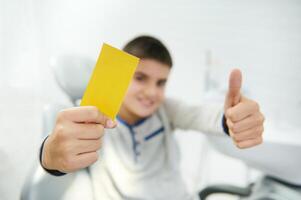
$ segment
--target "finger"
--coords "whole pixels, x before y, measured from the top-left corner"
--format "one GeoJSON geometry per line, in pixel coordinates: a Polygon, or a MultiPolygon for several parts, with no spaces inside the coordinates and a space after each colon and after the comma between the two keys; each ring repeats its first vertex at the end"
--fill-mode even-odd
{"type": "Polygon", "coordinates": [[[236,143],[236,145],[237,147],[242,149],[251,147],[261,144],[263,141],[262,137],[256,137],[258,138],[246,140],[241,142],[236,143]]]}
{"type": "Polygon", "coordinates": [[[68,119],[74,122],[81,123],[98,123],[103,125],[109,128],[114,124],[110,118],[99,112],[98,108],[94,106],[82,106],[80,107],[75,107],[64,110],[61,112],[59,114],[58,118],[68,119]]]}
{"type": "Polygon", "coordinates": [[[98,157],[98,152],[96,151],[92,151],[94,152],[91,152],[80,154],[76,156],[76,161],[75,159],[74,164],[77,168],[77,169],[81,169],[91,165],[97,161],[98,157]]]}
{"type": "Polygon", "coordinates": [[[75,147],[77,151],[76,152],[77,155],[90,152],[97,151],[101,148],[103,142],[103,138],[99,138],[101,139],[93,140],[81,140],[77,143],[76,147],[75,147]]]}
{"type": "Polygon", "coordinates": [[[256,126],[258,127],[254,127],[245,131],[238,133],[233,133],[232,137],[235,142],[241,142],[245,140],[254,139],[258,137],[261,137],[264,130],[263,126],[256,126]]]}
{"type": "Polygon", "coordinates": [[[263,125],[264,118],[263,117],[260,112],[256,114],[252,115],[240,121],[236,122],[233,123],[232,130],[234,133],[238,133],[249,129],[255,127],[263,125]]]}
{"type": "Polygon", "coordinates": [[[93,140],[98,139],[102,137],[103,137],[104,133],[104,126],[100,124],[95,124],[89,123],[91,124],[83,123],[79,123],[77,124],[72,124],[72,125],[71,129],[74,130],[75,137],[78,139],[83,140],[93,140]]]}
{"type": "Polygon", "coordinates": [[[225,101],[225,110],[239,103],[240,99],[240,91],[242,83],[242,75],[240,70],[238,69],[233,69],[231,73],[229,79],[229,86],[225,101]]]}
{"type": "Polygon", "coordinates": [[[233,69],[230,75],[229,82],[228,95],[229,93],[230,98],[233,98],[232,101],[233,104],[231,105],[236,105],[239,101],[240,96],[240,92],[242,81],[242,75],[240,70],[238,69],[233,69]]]}
{"type": "Polygon", "coordinates": [[[227,119],[226,122],[227,126],[229,130],[229,131],[231,137],[232,131],[234,124],[229,118],[225,118],[227,119]]]}
{"type": "Polygon", "coordinates": [[[240,121],[240,120],[244,119],[254,113],[255,113],[259,111],[259,106],[256,102],[249,100],[242,96],[241,98],[243,99],[240,103],[235,106],[228,109],[227,109],[225,114],[227,119],[228,118],[230,119],[234,122],[240,121]]]}
{"type": "Polygon", "coordinates": [[[229,119],[227,119],[226,122],[227,124],[230,137],[233,138],[234,136],[234,134],[232,130],[234,125],[234,123],[229,119]]]}
{"type": "Polygon", "coordinates": [[[108,120],[107,120],[105,128],[110,128],[111,129],[117,127],[117,123],[116,120],[112,120],[110,119],[108,120]]]}

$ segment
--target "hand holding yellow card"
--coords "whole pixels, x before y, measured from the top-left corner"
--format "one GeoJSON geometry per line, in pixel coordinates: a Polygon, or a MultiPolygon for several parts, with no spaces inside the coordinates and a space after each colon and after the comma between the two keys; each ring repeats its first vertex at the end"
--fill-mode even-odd
{"type": "Polygon", "coordinates": [[[103,46],[97,62],[85,92],[81,102],[81,106],[96,106],[99,110],[102,113],[114,120],[117,115],[130,82],[132,78],[139,61],[139,59],[129,54],[106,44],[103,44],[103,46]]]}

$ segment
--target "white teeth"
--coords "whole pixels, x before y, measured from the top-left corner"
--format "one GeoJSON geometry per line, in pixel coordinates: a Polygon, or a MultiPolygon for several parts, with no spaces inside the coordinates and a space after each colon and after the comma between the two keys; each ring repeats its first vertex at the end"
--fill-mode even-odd
{"type": "Polygon", "coordinates": [[[140,100],[141,103],[146,106],[151,106],[153,103],[150,101],[144,100],[140,100]]]}

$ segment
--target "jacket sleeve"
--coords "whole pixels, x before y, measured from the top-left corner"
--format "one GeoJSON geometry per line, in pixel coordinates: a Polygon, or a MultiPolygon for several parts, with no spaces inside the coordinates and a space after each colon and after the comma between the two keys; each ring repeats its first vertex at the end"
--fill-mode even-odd
{"type": "Polygon", "coordinates": [[[228,134],[228,129],[226,125],[222,106],[211,104],[189,105],[179,100],[167,98],[163,105],[172,128],[176,129],[200,131],[200,132],[218,134],[222,135],[223,134],[228,134]]]}

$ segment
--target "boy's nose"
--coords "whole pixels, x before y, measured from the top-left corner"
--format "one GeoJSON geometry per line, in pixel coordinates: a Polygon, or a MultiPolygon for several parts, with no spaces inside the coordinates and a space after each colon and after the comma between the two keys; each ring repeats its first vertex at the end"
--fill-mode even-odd
{"type": "Polygon", "coordinates": [[[157,90],[155,86],[149,86],[145,89],[144,93],[145,91],[145,95],[149,98],[152,98],[156,96],[157,92],[157,90]]]}

